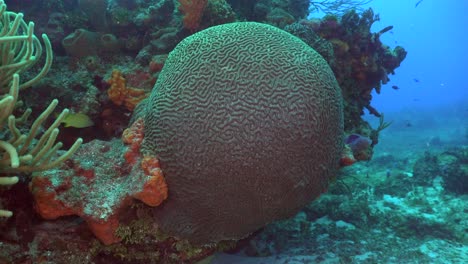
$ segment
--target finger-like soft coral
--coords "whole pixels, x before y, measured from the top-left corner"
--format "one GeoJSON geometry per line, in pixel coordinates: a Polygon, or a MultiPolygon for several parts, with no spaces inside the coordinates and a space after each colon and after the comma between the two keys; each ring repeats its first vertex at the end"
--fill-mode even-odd
{"type": "MultiPolygon", "coordinates": [[[[58,100],[54,99],[44,111],[38,116],[29,129],[22,127],[31,113],[31,109],[26,110],[21,117],[15,117],[14,112],[19,100],[19,92],[21,88],[26,88],[36,83],[49,71],[53,58],[53,54],[50,41],[46,35],[42,35],[46,49],[46,58],[44,66],[37,76],[21,84],[19,74],[33,66],[41,56],[42,48],[40,41],[34,34],[34,22],[27,24],[23,19],[23,14],[7,11],[5,2],[0,0],[0,50],[2,59],[0,63],[0,185],[11,185],[18,182],[18,178],[13,174],[46,170],[58,166],[74,153],[82,143],[82,139],[77,139],[70,149],[56,158],[57,151],[62,147],[62,142],[56,142],[59,131],[58,127],[68,113],[68,109],[64,109],[54,122],[41,133],[42,126],[58,104],[58,100]]],[[[7,217],[12,216],[12,212],[0,209],[0,216],[7,217]]]]}

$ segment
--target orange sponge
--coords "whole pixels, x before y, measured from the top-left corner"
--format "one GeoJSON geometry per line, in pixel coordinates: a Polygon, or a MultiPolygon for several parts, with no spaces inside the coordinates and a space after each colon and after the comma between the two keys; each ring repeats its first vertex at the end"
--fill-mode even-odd
{"type": "Polygon", "coordinates": [[[111,78],[107,81],[110,86],[107,92],[110,99],[113,103],[119,106],[124,105],[128,110],[133,111],[133,110],[139,102],[148,96],[146,92],[142,89],[130,87],[127,87],[126,83],[126,79],[122,75],[121,71],[117,70],[113,70],[111,78]]]}
{"type": "Polygon", "coordinates": [[[143,187],[143,190],[133,195],[133,197],[137,199],[150,206],[158,206],[167,198],[168,194],[168,188],[163,175],[162,171],[159,166],[159,161],[156,157],[145,156],[141,162],[141,166],[145,174],[149,176],[146,182],[143,187]]]}

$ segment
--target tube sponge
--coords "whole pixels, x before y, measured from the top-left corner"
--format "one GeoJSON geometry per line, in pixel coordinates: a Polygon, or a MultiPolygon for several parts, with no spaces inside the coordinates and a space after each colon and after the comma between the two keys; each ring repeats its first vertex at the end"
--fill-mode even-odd
{"type": "Polygon", "coordinates": [[[79,58],[83,58],[89,56],[96,56],[98,51],[96,43],[97,43],[99,37],[97,33],[93,32],[83,29],[77,29],[71,34],[66,37],[62,40],[62,44],[67,54],[73,57],[79,58]]]}
{"type": "Polygon", "coordinates": [[[116,52],[120,50],[120,43],[116,36],[112,34],[104,34],[100,36],[99,41],[100,49],[107,52],[116,52]]]}
{"type": "Polygon", "coordinates": [[[90,56],[95,56],[102,52],[116,52],[120,50],[120,43],[116,36],[112,34],[104,34],[93,32],[83,29],[78,29],[66,37],[62,41],[62,45],[69,56],[77,58],[84,58],[90,56]]]}

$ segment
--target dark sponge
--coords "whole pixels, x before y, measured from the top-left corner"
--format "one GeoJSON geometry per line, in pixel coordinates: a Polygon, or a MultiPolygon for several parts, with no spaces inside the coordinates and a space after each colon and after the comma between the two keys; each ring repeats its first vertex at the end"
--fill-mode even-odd
{"type": "Polygon", "coordinates": [[[341,91],[330,68],[321,56],[301,40],[286,32],[268,25],[250,22],[240,22],[212,27],[197,33],[185,39],[170,53],[147,104],[145,116],[145,137],[142,147],[144,152],[158,156],[169,188],[169,197],[163,204],[155,209],[155,219],[170,235],[186,238],[195,243],[215,242],[227,239],[239,239],[270,222],[291,216],[326,190],[329,180],[336,173],[343,144],[343,123],[341,91]]]}

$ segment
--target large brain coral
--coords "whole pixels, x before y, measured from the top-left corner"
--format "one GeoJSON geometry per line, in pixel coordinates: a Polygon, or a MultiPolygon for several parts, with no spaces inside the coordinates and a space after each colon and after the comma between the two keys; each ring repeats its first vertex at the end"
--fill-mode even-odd
{"type": "Polygon", "coordinates": [[[277,28],[263,24],[247,22],[215,26],[195,34],[182,41],[169,56],[146,106],[145,121],[145,139],[142,147],[145,152],[158,156],[169,187],[169,196],[166,202],[154,211],[156,221],[170,234],[199,243],[241,238],[272,221],[290,216],[326,190],[329,180],[337,169],[343,142],[342,96],[334,75],[323,58],[301,40],[277,28]]]}

